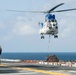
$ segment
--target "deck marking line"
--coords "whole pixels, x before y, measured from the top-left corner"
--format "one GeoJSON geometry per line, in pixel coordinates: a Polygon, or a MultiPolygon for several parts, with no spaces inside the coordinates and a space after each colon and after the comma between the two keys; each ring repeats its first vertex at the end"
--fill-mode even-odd
{"type": "MultiPolygon", "coordinates": [[[[68,74],[64,74],[57,72],[50,71],[40,70],[35,69],[31,68],[26,68],[14,67],[10,66],[8,67],[18,69],[22,70],[26,70],[35,72],[47,74],[60,75],[70,75],[68,74]]],[[[1,64],[0,65],[1,66],[7,66],[9,65],[1,64]]]]}
{"type": "Polygon", "coordinates": [[[65,74],[58,72],[47,71],[43,70],[39,70],[31,68],[25,68],[15,67],[11,67],[14,68],[24,70],[32,71],[35,72],[47,74],[60,75],[68,75],[70,74],[65,74]]]}
{"type": "Polygon", "coordinates": [[[0,64],[0,66],[6,66],[8,65],[0,64]]]}
{"type": "Polygon", "coordinates": [[[24,75],[27,74],[25,75],[30,74],[37,74],[37,72],[32,72],[28,73],[30,72],[26,73],[25,72],[23,73],[12,73],[4,74],[0,74],[1,75],[22,75],[20,74],[24,75]]]}

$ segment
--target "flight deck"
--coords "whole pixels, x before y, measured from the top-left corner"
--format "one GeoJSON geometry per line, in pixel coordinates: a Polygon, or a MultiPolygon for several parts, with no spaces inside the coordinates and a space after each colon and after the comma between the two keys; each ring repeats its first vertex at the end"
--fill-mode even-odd
{"type": "Polygon", "coordinates": [[[5,63],[1,63],[0,66],[0,75],[14,75],[12,74],[17,75],[76,75],[76,67],[60,66],[48,65],[43,64],[42,66],[42,64],[34,63],[25,63],[21,62],[17,63],[18,62],[3,62],[5,63]]]}

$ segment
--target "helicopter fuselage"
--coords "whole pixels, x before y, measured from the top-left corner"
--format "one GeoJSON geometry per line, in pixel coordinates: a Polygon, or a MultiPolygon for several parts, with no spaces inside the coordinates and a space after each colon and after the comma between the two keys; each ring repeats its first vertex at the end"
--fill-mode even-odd
{"type": "Polygon", "coordinates": [[[49,34],[53,35],[58,33],[58,27],[54,24],[50,25],[49,23],[49,26],[45,25],[44,27],[40,29],[39,33],[43,35],[44,34],[49,34]]]}
{"type": "Polygon", "coordinates": [[[40,28],[39,33],[40,34],[42,35],[41,38],[44,38],[43,34],[44,35],[54,35],[54,37],[59,37],[57,36],[58,32],[58,27],[57,22],[55,18],[55,15],[47,14],[45,17],[45,23],[44,24],[42,23],[41,22],[42,28],[40,28]]]}

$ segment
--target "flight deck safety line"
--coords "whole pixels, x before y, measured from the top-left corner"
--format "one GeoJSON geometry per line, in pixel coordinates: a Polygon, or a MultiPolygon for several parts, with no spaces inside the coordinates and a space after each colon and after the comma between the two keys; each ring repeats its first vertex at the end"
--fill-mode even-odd
{"type": "Polygon", "coordinates": [[[49,74],[56,75],[70,75],[68,74],[63,74],[59,72],[55,72],[49,71],[41,70],[30,68],[25,68],[15,67],[11,67],[14,68],[22,70],[26,70],[35,72],[47,74],[51,75],[49,74]]]}
{"type": "Polygon", "coordinates": [[[0,66],[6,66],[8,65],[0,64],[0,66]]]}
{"type": "MultiPolygon", "coordinates": [[[[68,74],[63,74],[59,72],[55,72],[49,71],[41,70],[30,68],[24,68],[16,67],[8,66],[11,68],[19,69],[20,70],[24,70],[36,72],[41,73],[47,74],[51,75],[49,74],[56,75],[70,75],[68,74]]],[[[7,66],[9,65],[0,64],[0,66],[7,66]]]]}

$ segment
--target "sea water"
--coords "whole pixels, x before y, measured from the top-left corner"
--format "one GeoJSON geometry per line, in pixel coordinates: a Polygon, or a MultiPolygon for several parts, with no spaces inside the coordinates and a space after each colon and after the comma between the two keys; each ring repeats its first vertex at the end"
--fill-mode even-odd
{"type": "Polygon", "coordinates": [[[13,59],[26,60],[46,60],[47,56],[55,54],[53,55],[55,55],[61,60],[76,60],[76,52],[53,52],[51,53],[52,52],[49,53],[44,52],[46,53],[43,52],[39,52],[31,53],[33,52],[29,53],[14,53],[10,52],[12,53],[2,53],[1,58],[4,59],[13,59]]]}

